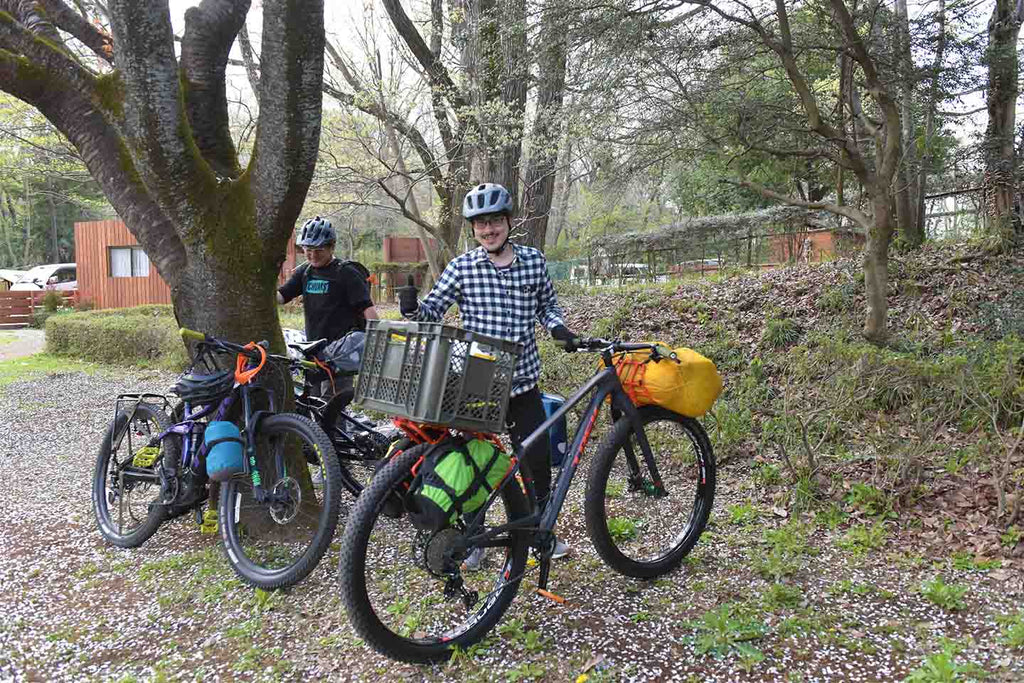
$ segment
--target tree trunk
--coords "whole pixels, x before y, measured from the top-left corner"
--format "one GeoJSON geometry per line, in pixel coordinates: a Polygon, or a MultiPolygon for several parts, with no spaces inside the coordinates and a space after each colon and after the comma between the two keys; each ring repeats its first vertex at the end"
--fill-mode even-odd
{"type": "Polygon", "coordinates": [[[478,32],[477,53],[483,67],[476,76],[478,80],[474,89],[478,98],[479,123],[482,133],[482,176],[473,180],[498,183],[506,187],[516,205],[520,203],[519,181],[521,146],[523,136],[528,68],[526,33],[526,0],[474,0],[478,5],[478,32]]]}
{"type": "Polygon", "coordinates": [[[569,203],[569,196],[572,188],[570,175],[572,146],[567,133],[563,138],[557,163],[558,171],[556,175],[556,182],[553,193],[557,199],[557,207],[554,213],[555,220],[553,230],[549,231],[549,246],[556,246],[559,238],[566,226],[569,203]]]}
{"type": "Polygon", "coordinates": [[[25,214],[24,239],[22,247],[22,264],[26,266],[30,265],[31,261],[30,251],[31,237],[32,211],[27,179],[23,179],[25,207],[25,214]]]}
{"type": "Polygon", "coordinates": [[[110,1],[111,37],[90,23],[62,24],[61,14],[48,15],[62,31],[83,33],[105,61],[104,46],[112,48],[114,72],[94,74],[52,41],[36,39],[26,24],[0,20],[0,88],[35,106],[69,140],[170,289],[178,324],[237,341],[268,339],[283,348],[274,295],[278,272],[313,173],[319,142],[323,48],[323,0],[303,0],[264,4],[263,67],[260,82],[260,113],[255,149],[245,170],[240,167],[228,128],[224,75],[230,48],[249,8],[249,0],[207,0],[187,11],[180,62],[176,55],[167,3],[139,3],[134,0],[110,1]]]}
{"type": "Polygon", "coordinates": [[[553,198],[561,125],[561,116],[566,70],[566,53],[567,37],[557,21],[557,14],[552,7],[546,5],[542,20],[538,76],[537,108],[530,138],[531,151],[526,172],[521,209],[526,244],[543,250],[545,246],[547,229],[553,198]]]}
{"type": "Polygon", "coordinates": [[[988,44],[986,55],[989,67],[987,99],[988,121],[983,147],[985,162],[984,182],[987,214],[990,222],[990,230],[1004,246],[1013,239],[1020,223],[1019,217],[1014,218],[1013,211],[1016,190],[1015,173],[1016,158],[1014,146],[1016,101],[1018,93],[1018,58],[1016,45],[1021,26],[1021,6],[1014,0],[997,0],[988,25],[988,44]]]}
{"type": "Polygon", "coordinates": [[[936,20],[938,25],[936,32],[937,39],[936,50],[932,68],[928,100],[925,111],[924,132],[924,150],[919,166],[917,186],[918,191],[917,230],[923,240],[926,235],[925,215],[926,209],[925,201],[928,185],[928,177],[933,159],[933,152],[935,129],[935,117],[938,105],[940,76],[945,52],[946,38],[945,34],[946,28],[945,0],[939,0],[936,20]]]}
{"type": "MultiPolygon", "coordinates": [[[[417,219],[422,219],[414,192],[414,186],[410,180],[402,152],[393,127],[386,123],[385,130],[390,150],[395,159],[396,169],[403,180],[404,187],[400,190],[408,197],[405,204],[408,211],[417,219]]],[[[430,244],[429,236],[421,223],[413,221],[427,258],[431,278],[435,281],[441,276],[436,255],[430,244]]]]}
{"type": "Polygon", "coordinates": [[[867,308],[867,314],[863,331],[865,338],[875,343],[882,343],[887,339],[888,333],[887,325],[888,259],[888,250],[894,227],[892,221],[891,205],[887,185],[880,184],[871,188],[873,211],[873,227],[868,231],[864,254],[865,289],[867,308]]]}
{"type": "Polygon", "coordinates": [[[898,17],[899,57],[901,76],[901,100],[900,104],[902,129],[903,157],[897,178],[897,216],[901,243],[906,248],[918,248],[923,241],[923,234],[918,231],[919,224],[917,213],[919,202],[918,172],[919,166],[916,146],[917,128],[914,103],[915,90],[914,67],[911,51],[910,28],[906,0],[897,0],[896,5],[898,17]]]}

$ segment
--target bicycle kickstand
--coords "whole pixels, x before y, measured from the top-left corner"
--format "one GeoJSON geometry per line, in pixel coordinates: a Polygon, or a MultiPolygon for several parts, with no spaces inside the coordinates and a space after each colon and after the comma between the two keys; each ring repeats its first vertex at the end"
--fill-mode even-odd
{"type": "Polygon", "coordinates": [[[538,582],[538,587],[536,592],[540,595],[559,604],[564,604],[566,599],[548,590],[547,587],[549,578],[551,558],[544,558],[539,561],[540,570],[540,574],[538,582]]]}

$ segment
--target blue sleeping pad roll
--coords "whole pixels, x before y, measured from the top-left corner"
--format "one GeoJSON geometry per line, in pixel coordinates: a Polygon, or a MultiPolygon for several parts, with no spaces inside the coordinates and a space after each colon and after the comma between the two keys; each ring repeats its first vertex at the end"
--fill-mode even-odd
{"type": "Polygon", "coordinates": [[[234,423],[225,421],[211,421],[204,432],[204,441],[208,449],[206,457],[206,467],[209,478],[214,481],[225,481],[235,474],[244,471],[243,462],[243,445],[239,429],[234,423]]]}

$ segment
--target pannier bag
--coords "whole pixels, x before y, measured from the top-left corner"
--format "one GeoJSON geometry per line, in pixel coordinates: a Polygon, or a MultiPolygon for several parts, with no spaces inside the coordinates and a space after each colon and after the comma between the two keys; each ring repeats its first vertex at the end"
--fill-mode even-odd
{"type": "Polygon", "coordinates": [[[204,434],[204,441],[208,449],[206,457],[206,467],[209,478],[215,481],[224,481],[231,478],[235,474],[243,471],[243,450],[240,432],[238,428],[234,423],[226,421],[211,421],[206,428],[204,434]]]}
{"type": "Polygon", "coordinates": [[[720,394],[722,389],[722,380],[713,362],[692,349],[681,347],[674,350],[678,361],[665,356],[657,361],[651,360],[649,350],[617,354],[614,359],[617,373],[626,392],[637,406],[656,404],[683,415],[695,418],[705,414],[720,394]]]}
{"type": "MultiPolygon", "coordinates": [[[[548,433],[550,448],[551,467],[560,467],[567,451],[567,423],[564,415],[552,425],[548,433]]],[[[546,418],[550,418],[564,403],[564,398],[555,394],[541,393],[541,399],[546,418]]]]}
{"type": "Polygon", "coordinates": [[[504,479],[511,469],[512,461],[510,456],[490,442],[479,439],[469,440],[456,436],[445,439],[427,450],[406,496],[406,505],[414,526],[425,531],[439,531],[456,522],[459,516],[475,512],[484,504],[490,494],[504,479]]]}

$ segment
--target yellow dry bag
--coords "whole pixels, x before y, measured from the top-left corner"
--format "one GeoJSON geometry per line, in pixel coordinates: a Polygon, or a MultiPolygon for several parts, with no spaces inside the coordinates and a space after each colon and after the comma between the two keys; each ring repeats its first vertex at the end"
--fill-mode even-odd
{"type": "Polygon", "coordinates": [[[681,347],[674,350],[676,358],[662,357],[656,361],[651,359],[651,352],[647,350],[614,355],[614,363],[621,382],[626,392],[637,406],[656,404],[683,415],[696,418],[706,413],[722,391],[722,380],[713,362],[692,349],[681,347]]]}

